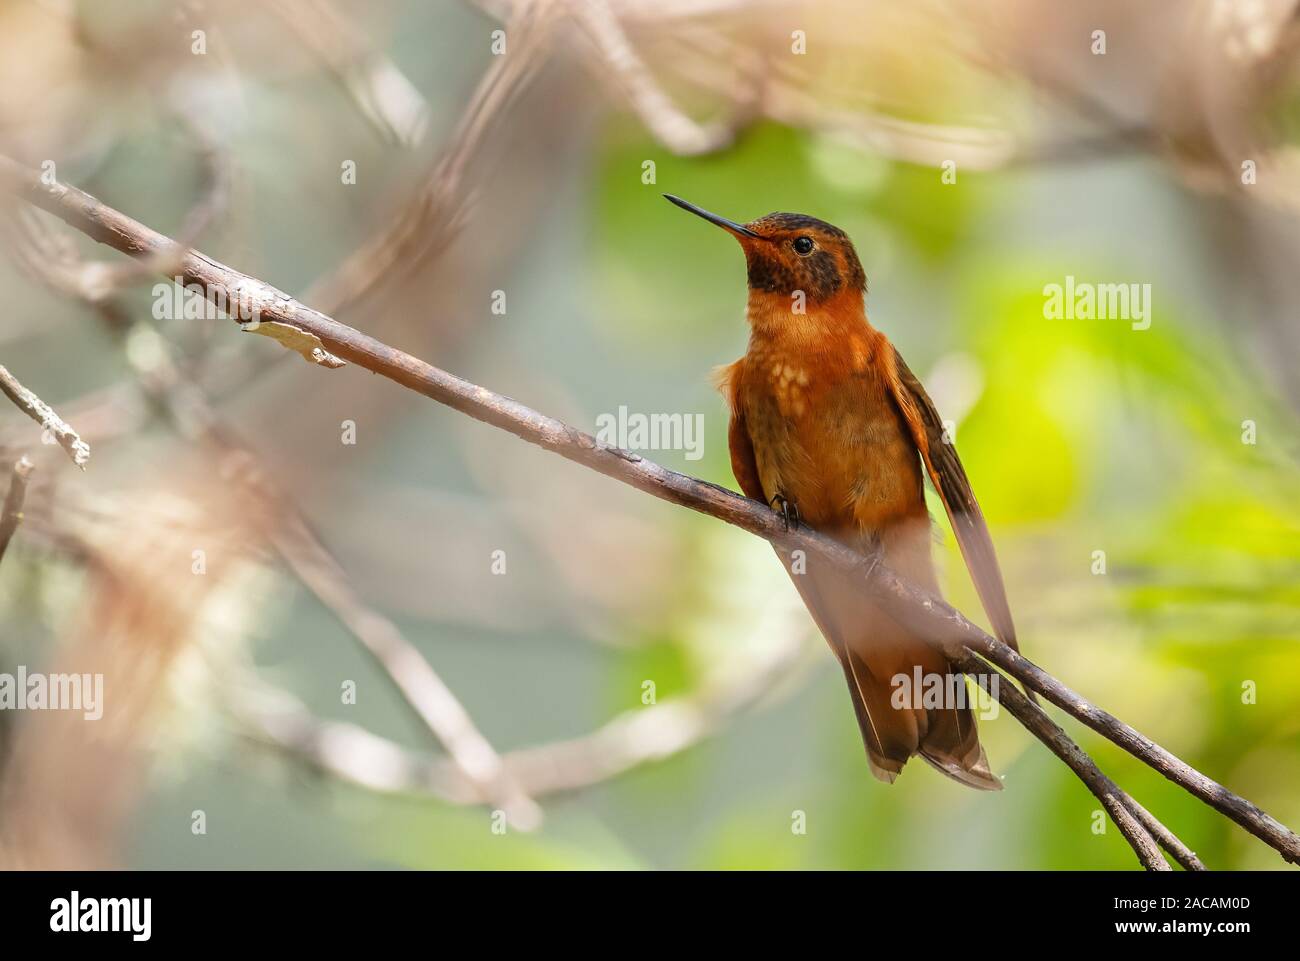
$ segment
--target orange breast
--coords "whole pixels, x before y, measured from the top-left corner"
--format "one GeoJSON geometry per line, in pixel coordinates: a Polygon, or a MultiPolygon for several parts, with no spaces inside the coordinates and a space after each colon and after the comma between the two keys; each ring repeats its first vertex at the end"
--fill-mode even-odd
{"type": "Polygon", "coordinates": [[[838,337],[830,344],[805,338],[755,337],[743,362],[744,370],[735,399],[743,408],[764,493],[770,498],[779,493],[797,505],[803,519],[818,529],[842,534],[878,532],[896,522],[925,515],[919,455],[875,361],[877,343],[863,321],[864,332],[838,337]]]}

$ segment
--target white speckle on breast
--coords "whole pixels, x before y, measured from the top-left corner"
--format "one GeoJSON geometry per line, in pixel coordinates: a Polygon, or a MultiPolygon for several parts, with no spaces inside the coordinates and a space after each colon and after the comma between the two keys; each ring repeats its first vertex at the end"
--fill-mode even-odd
{"type": "Polygon", "coordinates": [[[810,378],[806,370],[794,366],[779,357],[773,361],[769,370],[769,383],[780,413],[784,417],[800,417],[807,411],[807,400],[805,388],[810,384],[810,378]]]}

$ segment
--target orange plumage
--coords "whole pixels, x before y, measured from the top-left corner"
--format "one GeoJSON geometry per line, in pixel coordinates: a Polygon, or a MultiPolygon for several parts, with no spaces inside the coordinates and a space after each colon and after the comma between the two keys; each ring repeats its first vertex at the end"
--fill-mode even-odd
{"type": "MultiPolygon", "coordinates": [[[[670,200],[733,233],[746,253],[749,281],[748,320],[752,332],[746,355],[720,372],[719,383],[732,408],[729,441],[733,470],[744,494],[781,510],[784,515],[865,552],[880,547],[889,566],[921,588],[939,594],[930,548],[930,519],[925,505],[922,470],[927,471],[947,510],[979,594],[1000,638],[1015,647],[1014,631],[990,537],[965,474],[930,399],[883,333],[870,326],[864,308],[865,276],[849,238],[836,227],[800,214],[772,214],[742,226],[670,196],[670,200]]],[[[1000,789],[1001,783],[990,771],[969,706],[956,699],[924,703],[899,678],[943,678],[943,690],[954,691],[954,669],[935,645],[894,621],[847,578],[810,557],[803,572],[791,571],[792,580],[843,669],[872,770],[881,780],[893,781],[909,758],[917,754],[957,781],[982,789],[1000,789]]]]}

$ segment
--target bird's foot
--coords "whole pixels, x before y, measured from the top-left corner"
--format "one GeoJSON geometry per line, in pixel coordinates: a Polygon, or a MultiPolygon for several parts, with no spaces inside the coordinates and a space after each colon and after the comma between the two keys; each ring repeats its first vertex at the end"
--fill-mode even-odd
{"type": "Polygon", "coordinates": [[[788,500],[782,494],[776,494],[768,504],[782,516],[785,531],[788,532],[799,527],[801,522],[800,514],[796,504],[788,500]]]}

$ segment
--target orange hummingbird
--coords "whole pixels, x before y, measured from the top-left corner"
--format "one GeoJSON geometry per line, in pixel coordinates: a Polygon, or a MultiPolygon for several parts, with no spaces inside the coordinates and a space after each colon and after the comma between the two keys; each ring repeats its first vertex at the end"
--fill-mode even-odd
{"type": "MultiPolygon", "coordinates": [[[[931,521],[924,500],[922,465],[944,505],[976,589],[999,639],[1016,648],[1015,632],[991,538],[965,472],[931,399],[885,335],[868,322],[864,301],[866,278],[855,249],[843,230],[805,214],[773,213],[745,224],[733,222],[668,194],[667,200],[730,232],[740,243],[747,259],[749,344],[745,357],[720,369],[717,383],[730,405],[729,447],[733,471],[744,494],[780,511],[787,525],[803,523],[865,553],[879,548],[887,565],[918,587],[940,594],[931,552],[931,521]]],[[[802,574],[790,569],[795,586],[842,667],[873,775],[891,784],[914,754],[954,779],[977,789],[999,790],[1003,785],[990,769],[971,710],[962,697],[964,680],[936,645],[892,619],[845,576],[810,557],[802,574]],[[918,677],[943,679],[933,685],[943,696],[924,698],[912,682],[918,677]]]]}

